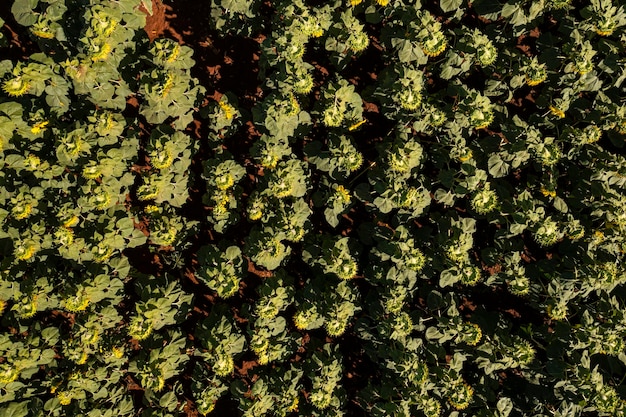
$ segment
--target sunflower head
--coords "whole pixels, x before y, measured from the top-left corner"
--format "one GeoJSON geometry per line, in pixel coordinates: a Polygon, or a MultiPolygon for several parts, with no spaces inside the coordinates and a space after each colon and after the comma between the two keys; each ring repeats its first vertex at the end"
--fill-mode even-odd
{"type": "Polygon", "coordinates": [[[437,30],[430,33],[429,37],[421,42],[420,46],[424,54],[430,57],[436,57],[442,54],[445,50],[447,46],[447,40],[445,36],[441,31],[437,30]]]}
{"type": "Polygon", "coordinates": [[[22,76],[18,76],[5,81],[4,81],[2,85],[2,90],[7,94],[12,97],[19,97],[25,95],[31,87],[30,83],[22,76]]]}

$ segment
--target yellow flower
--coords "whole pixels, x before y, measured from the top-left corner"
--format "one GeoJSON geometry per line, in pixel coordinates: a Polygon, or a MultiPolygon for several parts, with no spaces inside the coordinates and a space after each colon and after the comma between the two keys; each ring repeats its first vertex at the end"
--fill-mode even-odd
{"type": "Polygon", "coordinates": [[[25,242],[15,248],[14,252],[14,256],[19,260],[28,260],[32,258],[37,250],[37,245],[33,241],[29,242],[25,242]]]}
{"type": "Polygon", "coordinates": [[[300,106],[296,98],[293,93],[290,93],[290,101],[291,109],[289,112],[290,115],[297,115],[300,111],[300,106]]]}
{"type": "Polygon", "coordinates": [[[22,304],[18,306],[22,311],[18,313],[19,317],[25,319],[31,318],[37,313],[38,305],[38,294],[34,294],[28,304],[22,304]]]}
{"type": "Polygon", "coordinates": [[[25,160],[24,159],[24,164],[27,169],[36,169],[41,165],[41,161],[40,158],[33,154],[29,154],[25,160]]]}
{"type": "Polygon", "coordinates": [[[341,279],[348,280],[353,278],[357,275],[358,271],[358,265],[356,261],[351,257],[343,260],[339,259],[335,262],[335,268],[333,272],[341,279]]]}
{"type": "Polygon", "coordinates": [[[152,322],[148,319],[141,316],[134,316],[129,325],[128,332],[131,337],[139,341],[142,341],[146,339],[152,334],[153,330],[153,326],[152,322]]]}
{"type": "Polygon", "coordinates": [[[59,227],[55,232],[53,236],[58,244],[62,246],[68,246],[72,244],[74,240],[74,234],[72,228],[59,227]]]}
{"type": "Polygon", "coordinates": [[[71,312],[78,312],[85,311],[88,306],[90,301],[89,297],[83,294],[78,294],[73,296],[69,297],[64,301],[65,309],[71,312]]]}
{"type": "Polygon", "coordinates": [[[86,335],[84,341],[88,344],[92,345],[96,345],[97,343],[100,339],[100,331],[97,329],[89,329],[86,333],[86,335]]]}
{"type": "Polygon", "coordinates": [[[98,165],[90,165],[84,167],[82,172],[82,176],[86,179],[89,179],[94,180],[98,178],[103,174],[100,170],[98,165]]]}
{"type": "Polygon", "coordinates": [[[298,330],[305,330],[314,322],[319,318],[318,314],[314,307],[310,308],[312,309],[302,310],[296,311],[293,318],[294,324],[298,330]]]}
{"type": "Polygon", "coordinates": [[[32,212],[32,204],[28,203],[23,203],[25,204],[19,204],[13,207],[11,211],[15,219],[20,220],[22,220],[28,217],[29,217],[32,212]]]}
{"type": "Polygon", "coordinates": [[[164,377],[163,379],[162,375],[159,375],[157,378],[157,385],[154,389],[155,392],[159,392],[163,390],[165,382],[164,377]]]}
{"type": "Polygon", "coordinates": [[[61,405],[68,405],[71,403],[72,399],[71,393],[68,391],[59,391],[56,395],[61,405]]]}
{"type": "Polygon", "coordinates": [[[255,221],[260,219],[262,217],[263,213],[261,209],[257,207],[252,207],[248,212],[248,217],[251,221],[255,221]]]}
{"type": "Polygon", "coordinates": [[[429,121],[430,126],[434,127],[438,127],[443,125],[446,121],[447,117],[445,113],[442,111],[436,109],[432,109],[430,114],[429,121]]]}
{"type": "Polygon", "coordinates": [[[350,35],[346,42],[349,49],[356,53],[360,52],[366,49],[370,43],[368,35],[362,31],[357,31],[350,35]]]}
{"type": "Polygon", "coordinates": [[[5,363],[0,370],[0,384],[8,384],[18,379],[20,373],[18,369],[14,366],[5,363]]]}
{"type": "Polygon", "coordinates": [[[558,321],[563,320],[567,318],[568,311],[568,307],[566,303],[552,300],[548,305],[546,309],[547,314],[550,319],[558,321]]]}
{"type": "Polygon", "coordinates": [[[471,149],[470,149],[463,155],[458,157],[459,161],[462,162],[466,162],[473,158],[473,153],[471,149]]]}
{"type": "Polygon", "coordinates": [[[481,109],[476,109],[471,113],[470,118],[470,122],[475,129],[484,129],[488,127],[494,120],[494,115],[492,110],[483,108],[481,109]]]}
{"type": "Polygon", "coordinates": [[[55,37],[54,33],[47,31],[48,28],[42,28],[42,30],[38,30],[34,29],[31,28],[31,33],[36,36],[43,39],[52,39],[55,37]]]}
{"type": "Polygon", "coordinates": [[[326,321],[325,327],[329,336],[334,337],[338,337],[344,334],[347,327],[347,322],[339,318],[334,317],[326,321]]]}
{"type": "Polygon", "coordinates": [[[111,52],[111,46],[110,44],[106,42],[99,46],[97,51],[90,57],[93,62],[102,61],[106,60],[111,52]]]}
{"type": "Polygon", "coordinates": [[[87,362],[88,358],[88,355],[86,351],[83,351],[80,357],[76,363],[79,365],[83,365],[87,362]]]}
{"type": "Polygon", "coordinates": [[[0,316],[2,315],[7,305],[7,302],[1,299],[0,300],[0,316]]]}
{"type": "MultiPolygon", "coordinates": [[[[312,75],[307,72],[303,73],[298,79],[294,81],[294,91],[299,94],[309,94],[312,90],[314,85],[314,81],[312,75]]],[[[320,28],[320,36],[323,34],[320,28]]],[[[314,35],[315,37],[315,32],[314,35]]]]}
{"type": "Polygon", "coordinates": [[[351,196],[348,190],[347,191],[343,185],[339,185],[336,189],[336,191],[335,195],[337,199],[339,199],[342,203],[347,204],[351,201],[351,196]]]}
{"type": "Polygon", "coordinates": [[[218,104],[223,113],[227,120],[228,119],[232,119],[234,115],[234,108],[225,102],[219,101],[218,104]]]}
{"type": "Polygon", "coordinates": [[[422,407],[424,413],[426,417],[439,417],[441,413],[441,405],[436,399],[432,398],[428,398],[423,402],[422,407]]]}
{"type": "Polygon", "coordinates": [[[290,406],[289,406],[287,411],[290,412],[294,412],[298,411],[299,398],[297,397],[295,397],[290,406]]]}
{"type": "Polygon", "coordinates": [[[215,181],[218,189],[222,190],[223,191],[230,189],[234,184],[234,179],[232,175],[228,173],[225,174],[216,178],[215,181]]]}
{"type": "Polygon", "coordinates": [[[78,224],[79,220],[78,216],[74,215],[71,217],[63,223],[63,227],[69,228],[72,227],[76,226],[78,224]]]}
{"type": "Polygon", "coordinates": [[[168,168],[173,164],[174,156],[170,150],[166,148],[149,153],[150,158],[150,162],[153,167],[160,170],[164,170],[168,168]]]}
{"type": "Polygon", "coordinates": [[[584,57],[576,57],[574,61],[574,71],[580,75],[584,75],[588,73],[594,69],[594,66],[592,61],[591,60],[584,57]]]}
{"type": "Polygon", "coordinates": [[[49,123],[49,121],[41,121],[36,123],[35,124],[31,129],[31,133],[35,134],[39,134],[43,129],[44,131],[49,123]]]}
{"type": "Polygon", "coordinates": [[[309,324],[305,317],[306,317],[304,312],[300,311],[301,312],[297,312],[294,316],[294,324],[298,330],[305,330],[306,328],[309,324]]]}
{"type": "Polygon", "coordinates": [[[459,411],[466,409],[469,405],[472,399],[474,391],[468,384],[462,383],[456,387],[454,392],[448,397],[448,401],[453,408],[459,411]]]}
{"type": "Polygon", "coordinates": [[[613,34],[617,26],[617,24],[613,18],[607,16],[602,18],[596,23],[595,28],[595,32],[600,36],[609,36],[613,34]]]}
{"type": "Polygon", "coordinates": [[[488,66],[494,63],[497,58],[498,54],[497,48],[489,40],[487,44],[482,45],[477,48],[477,59],[481,66],[488,66]]]}
{"type": "Polygon", "coordinates": [[[603,232],[599,231],[595,231],[594,234],[594,243],[597,244],[601,243],[604,240],[605,236],[603,232]]]}
{"type": "Polygon", "coordinates": [[[366,123],[366,119],[364,119],[350,126],[348,130],[351,131],[353,131],[360,127],[362,125],[366,123]]]}
{"type": "Polygon", "coordinates": [[[360,4],[361,2],[362,4],[362,0],[350,0],[350,3],[352,6],[356,6],[360,4]]]}
{"type": "Polygon", "coordinates": [[[155,205],[148,205],[144,208],[144,212],[147,214],[154,214],[159,212],[159,207],[155,205]]]}
{"type": "Polygon", "coordinates": [[[99,210],[103,210],[108,207],[111,201],[111,197],[110,195],[106,190],[102,189],[99,193],[94,196],[92,201],[93,201],[95,208],[99,210]]]}
{"type": "Polygon", "coordinates": [[[589,125],[583,129],[584,141],[585,143],[590,144],[594,143],[598,141],[599,141],[602,136],[602,130],[596,126],[594,125],[589,125]]]}
{"type": "Polygon", "coordinates": [[[611,29],[604,30],[598,29],[596,29],[596,33],[601,36],[610,36],[613,32],[615,30],[611,29]]]}
{"type": "Polygon", "coordinates": [[[526,83],[530,86],[535,86],[540,84],[544,82],[547,78],[547,68],[545,64],[539,62],[535,56],[528,64],[525,70],[525,77],[526,83]]]}
{"type": "Polygon", "coordinates": [[[556,191],[554,190],[549,190],[545,188],[542,187],[540,191],[544,196],[548,197],[548,196],[553,198],[556,197],[556,191]]]}
{"type": "Polygon", "coordinates": [[[226,376],[232,374],[234,370],[234,361],[232,357],[224,352],[217,353],[217,357],[212,367],[213,372],[218,376],[226,376]]]}
{"type": "Polygon", "coordinates": [[[541,75],[533,76],[525,75],[525,79],[527,84],[530,86],[536,86],[542,83],[546,80],[547,76],[546,74],[539,74],[541,75]]]}
{"type": "Polygon", "coordinates": [[[104,132],[109,132],[117,123],[117,122],[113,120],[113,113],[109,112],[107,112],[104,117],[105,118],[101,118],[98,122],[100,125],[104,125],[104,129],[103,127],[104,132]]]}
{"type": "Polygon", "coordinates": [[[165,98],[168,95],[172,88],[174,84],[174,75],[169,73],[168,72],[166,80],[162,87],[161,92],[161,97],[165,98]]]}
{"type": "Polygon", "coordinates": [[[137,194],[140,200],[143,201],[156,199],[159,195],[161,191],[159,184],[155,183],[141,185],[137,194]]]}
{"type": "Polygon", "coordinates": [[[111,351],[113,356],[117,359],[121,359],[124,355],[124,351],[123,348],[119,348],[115,346],[114,346],[111,351]]]}
{"type": "Polygon", "coordinates": [[[224,215],[227,214],[229,206],[230,199],[228,194],[224,194],[220,196],[218,196],[215,199],[216,203],[213,209],[213,215],[219,217],[224,215]]]}
{"type": "Polygon", "coordinates": [[[444,34],[440,31],[431,32],[431,36],[426,40],[421,43],[421,48],[424,53],[425,54],[430,57],[437,57],[446,50],[447,44],[447,40],[444,34]]]}
{"type": "Polygon", "coordinates": [[[54,394],[61,385],[61,381],[50,387],[50,393],[54,394]]]}
{"type": "Polygon", "coordinates": [[[175,44],[173,49],[166,61],[169,63],[171,63],[175,61],[178,57],[180,52],[180,45],[176,44],[175,44]]]}
{"type": "Polygon", "coordinates": [[[565,116],[565,112],[557,107],[553,105],[550,105],[549,108],[550,113],[559,118],[564,118],[565,116]]]}
{"type": "Polygon", "coordinates": [[[201,414],[206,415],[210,414],[215,408],[215,402],[213,402],[209,404],[197,404],[197,409],[201,414]]]}
{"type": "Polygon", "coordinates": [[[113,254],[114,248],[102,243],[97,246],[91,249],[92,254],[94,262],[100,263],[104,262],[110,258],[113,254]]]}
{"type": "Polygon", "coordinates": [[[476,346],[480,341],[482,337],[482,331],[479,325],[472,323],[464,323],[462,331],[462,340],[468,345],[472,346],[476,346]]]}
{"type": "Polygon", "coordinates": [[[6,81],[5,81],[2,86],[3,91],[12,97],[18,97],[22,96],[27,93],[31,85],[26,80],[21,77],[23,76],[18,76],[14,78],[6,81]]]}
{"type": "Polygon", "coordinates": [[[345,168],[351,172],[358,170],[361,166],[363,162],[363,155],[357,152],[348,155],[345,157],[343,165],[345,168]]]}
{"type": "Polygon", "coordinates": [[[252,339],[251,343],[251,347],[254,352],[259,356],[267,351],[269,347],[269,340],[265,339],[263,339],[257,334],[255,334],[252,339]]]}
{"type": "Polygon", "coordinates": [[[376,3],[381,6],[387,6],[389,4],[390,0],[376,0],[376,3]]]}

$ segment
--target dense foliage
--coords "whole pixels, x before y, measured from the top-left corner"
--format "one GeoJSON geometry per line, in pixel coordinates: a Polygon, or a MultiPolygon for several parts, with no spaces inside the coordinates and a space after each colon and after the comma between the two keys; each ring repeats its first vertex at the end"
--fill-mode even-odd
{"type": "MultiPolygon", "coordinates": [[[[626,416],[626,157],[626,9],[616,0],[473,1],[367,0],[310,1],[212,0],[210,17],[215,37],[258,41],[258,95],[254,101],[230,91],[208,97],[207,88],[191,75],[193,49],[169,38],[150,41],[143,29],[159,0],[13,0],[10,17],[36,45],[28,58],[0,60],[0,416],[135,416],[225,415],[231,404],[245,416],[563,416],[626,416]],[[201,139],[193,138],[194,123],[203,127],[201,139]]],[[[0,32],[0,51],[10,51],[7,29],[0,32]]]]}

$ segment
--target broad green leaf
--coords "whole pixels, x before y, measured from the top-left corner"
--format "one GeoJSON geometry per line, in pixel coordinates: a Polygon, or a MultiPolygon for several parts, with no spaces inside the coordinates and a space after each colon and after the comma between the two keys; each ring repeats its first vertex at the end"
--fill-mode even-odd
{"type": "Polygon", "coordinates": [[[508,173],[509,168],[509,164],[502,160],[499,154],[494,154],[489,157],[488,162],[488,166],[489,172],[494,178],[498,178],[503,177],[508,173]]]}
{"type": "Polygon", "coordinates": [[[10,403],[8,406],[0,408],[0,414],[4,417],[26,417],[28,414],[28,410],[29,402],[27,401],[17,403],[10,403]]]}
{"type": "Polygon", "coordinates": [[[30,26],[37,22],[37,13],[32,12],[37,6],[40,0],[15,0],[11,8],[12,13],[18,23],[24,26],[30,26]]]}
{"type": "Polygon", "coordinates": [[[440,0],[440,5],[441,9],[445,12],[449,12],[457,9],[463,4],[463,0],[440,0]]]}
{"type": "Polygon", "coordinates": [[[159,400],[159,406],[163,408],[165,408],[169,411],[174,411],[176,407],[178,404],[178,400],[174,392],[168,392],[161,396],[159,400]]]}

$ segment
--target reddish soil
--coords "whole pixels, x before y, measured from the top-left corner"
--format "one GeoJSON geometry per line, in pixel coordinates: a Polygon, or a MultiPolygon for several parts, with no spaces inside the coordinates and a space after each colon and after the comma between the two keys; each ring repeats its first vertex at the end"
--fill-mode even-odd
{"type": "Polygon", "coordinates": [[[146,21],[145,30],[151,42],[158,38],[163,37],[166,31],[168,31],[169,36],[181,41],[180,35],[170,30],[168,21],[165,15],[168,6],[164,5],[160,0],[152,0],[152,14],[150,14],[146,8],[142,4],[139,9],[146,14],[146,21]]]}

